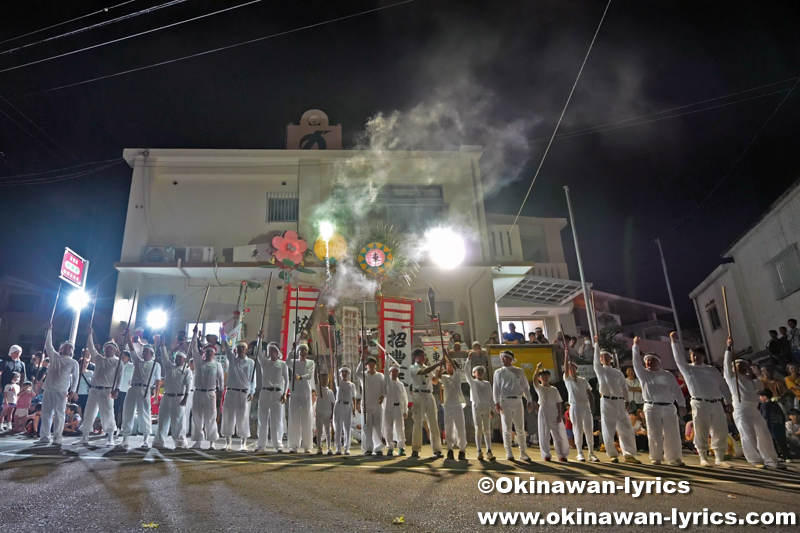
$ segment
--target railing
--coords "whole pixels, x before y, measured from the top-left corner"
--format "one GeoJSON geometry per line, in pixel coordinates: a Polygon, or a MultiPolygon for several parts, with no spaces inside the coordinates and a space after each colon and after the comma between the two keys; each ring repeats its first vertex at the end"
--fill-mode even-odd
{"type": "Polygon", "coordinates": [[[569,279],[567,264],[565,263],[536,263],[529,274],[536,276],[559,279],[569,279]]]}

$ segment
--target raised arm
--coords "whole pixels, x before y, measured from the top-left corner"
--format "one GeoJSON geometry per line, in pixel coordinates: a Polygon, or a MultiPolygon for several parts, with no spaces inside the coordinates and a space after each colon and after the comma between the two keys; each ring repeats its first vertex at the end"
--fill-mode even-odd
{"type": "Polygon", "coordinates": [[[472,388],[476,381],[472,375],[473,368],[472,363],[472,358],[473,352],[471,352],[466,362],[466,369],[465,376],[468,383],[472,388]]]}
{"type": "Polygon", "coordinates": [[[191,341],[189,344],[189,356],[194,360],[195,364],[195,370],[199,369],[199,367],[202,363],[202,358],[196,341],[197,339],[197,328],[195,327],[191,341]]]}
{"type": "Polygon", "coordinates": [[[47,355],[52,360],[54,360],[57,354],[52,342],[52,327],[53,326],[49,325],[47,330],[44,348],[47,355]]]}
{"type": "Polygon", "coordinates": [[[679,370],[684,376],[688,375],[692,371],[690,366],[681,353],[676,332],[671,332],[670,334],[672,350],[673,355],[676,365],[679,370]]]}
{"type": "Polygon", "coordinates": [[[600,348],[598,340],[598,336],[596,334],[595,338],[594,349],[593,366],[595,373],[598,377],[598,380],[602,369],[602,365],[600,361],[600,348]]]}
{"type": "Polygon", "coordinates": [[[640,338],[635,336],[633,343],[632,354],[632,360],[635,373],[641,381],[646,371],[640,352],[639,344],[640,338]]]}
{"type": "Polygon", "coordinates": [[[723,372],[726,379],[730,379],[734,378],[733,360],[732,345],[732,340],[729,335],[727,344],[726,351],[724,355],[723,372]]]}
{"type": "Polygon", "coordinates": [[[92,329],[91,327],[87,329],[88,333],[87,342],[87,347],[89,351],[93,363],[97,364],[101,356],[96,349],[93,339],[92,329]]]}

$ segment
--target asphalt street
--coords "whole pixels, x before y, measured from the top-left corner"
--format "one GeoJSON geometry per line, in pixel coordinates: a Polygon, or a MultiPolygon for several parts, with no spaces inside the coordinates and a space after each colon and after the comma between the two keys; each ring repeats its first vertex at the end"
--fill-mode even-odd
{"type": "MultiPolygon", "coordinates": [[[[263,531],[330,532],[445,532],[484,531],[476,513],[491,511],[559,511],[563,507],[593,511],[658,511],[669,514],[673,507],[683,511],[735,512],[800,511],[800,467],[792,463],[786,472],[755,469],[738,459],[733,470],[699,468],[696,456],[685,455],[686,467],[613,464],[600,452],[601,464],[541,462],[537,447],[529,450],[533,463],[498,461],[493,463],[476,461],[474,447],[469,447],[467,461],[432,459],[429,445],[424,448],[421,459],[361,456],[359,451],[348,457],[199,450],[107,449],[101,436],[91,440],[96,446],[78,446],[78,438],[66,438],[63,446],[36,446],[33,440],[4,435],[0,439],[0,506],[4,532],[59,531],[121,532],[136,531],[259,532],[263,531]],[[637,480],[688,480],[692,490],[687,494],[646,494],[637,498],[624,494],[482,494],[477,483],[483,477],[499,478],[507,475],[542,480],[624,480],[625,475],[637,480]],[[404,524],[391,523],[402,516],[404,524]]],[[[611,531],[620,527],[559,525],[555,526],[493,526],[502,530],[611,531]]],[[[692,531],[740,530],[745,531],[793,531],[797,527],[756,526],[730,527],[693,525],[692,531]]],[[[624,531],[646,531],[654,528],[630,525],[624,531]]]]}

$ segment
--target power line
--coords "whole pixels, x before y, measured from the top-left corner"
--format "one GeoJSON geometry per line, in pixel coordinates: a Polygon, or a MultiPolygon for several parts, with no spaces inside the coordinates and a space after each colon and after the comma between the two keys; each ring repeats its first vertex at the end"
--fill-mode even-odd
{"type": "Polygon", "coordinates": [[[17,178],[47,174],[58,172],[91,165],[112,162],[119,162],[123,159],[119,158],[114,158],[112,159],[104,160],[85,163],[61,168],[52,170],[33,173],[19,174],[10,176],[0,177],[0,179],[13,179],[17,178]]]}
{"type": "Polygon", "coordinates": [[[93,78],[44,90],[25,94],[18,98],[37,95],[98,81],[157,67],[218,52],[227,50],[265,40],[290,34],[356,17],[413,2],[415,0],[405,0],[385,6],[371,9],[325,21],[304,26],[270,35],[245,41],[238,43],[221,47],[206,51],[188,55],[148,65],[93,78]]]}
{"type": "Polygon", "coordinates": [[[18,109],[2,95],[0,95],[0,99],[4,101],[13,109],[30,123],[38,130],[44,135],[52,142],[64,151],[64,152],[75,160],[79,160],[71,153],[42,129],[28,117],[18,109]]]}
{"type": "Polygon", "coordinates": [[[122,160],[119,160],[114,163],[100,167],[61,176],[49,176],[27,180],[8,180],[8,181],[0,179],[0,187],[4,186],[29,185],[39,185],[53,183],[67,180],[95,173],[115,166],[123,162],[122,160]]]}
{"type": "Polygon", "coordinates": [[[59,156],[44,144],[36,137],[32,134],[19,123],[1,109],[0,108],[0,112],[16,125],[39,144],[47,151],[53,155],[57,159],[63,163],[66,162],[59,156]]]}
{"type": "Polygon", "coordinates": [[[697,212],[714,194],[724,181],[729,177],[733,170],[743,158],[754,143],[760,134],[765,128],[791,94],[794,89],[800,84],[800,79],[798,79],[793,86],[769,116],[733,164],[704,199],[682,220],[675,226],[666,233],[669,234],[675,231],[697,212]]]}
{"type": "Polygon", "coordinates": [[[128,0],[121,3],[110,7],[101,9],[94,12],[71,19],[67,21],[56,24],[15,37],[1,41],[0,44],[16,40],[57,27],[102,13],[106,12],[133,2],[136,0],[128,0]]]}
{"type": "Polygon", "coordinates": [[[611,0],[609,0],[593,37],[582,64],[564,107],[552,135],[527,192],[513,223],[510,231],[513,231],[515,226],[533,187],[558,130],[570,102],[573,94],[587,61],[608,10],[611,4],[611,0]]]}
{"type": "Polygon", "coordinates": [[[198,20],[244,7],[261,2],[261,0],[251,0],[247,2],[195,17],[148,30],[79,49],[53,56],[0,70],[0,73],[8,72],[29,66],[46,62],[71,55],[105,46],[173,27],[198,20]]]}
{"type": "Polygon", "coordinates": [[[172,0],[172,1],[129,14],[81,28],[65,33],[47,38],[31,43],[26,44],[0,52],[0,56],[48,42],[68,37],[106,26],[152,12],[188,1],[189,0],[172,0]]]}

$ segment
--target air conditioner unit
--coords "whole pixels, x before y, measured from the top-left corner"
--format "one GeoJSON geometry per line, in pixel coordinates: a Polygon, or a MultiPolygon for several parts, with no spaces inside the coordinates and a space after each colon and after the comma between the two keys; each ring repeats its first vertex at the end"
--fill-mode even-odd
{"type": "Polygon", "coordinates": [[[168,246],[152,246],[148,247],[143,247],[142,261],[146,263],[171,263],[176,262],[176,252],[174,247],[168,246]]]}
{"type": "Polygon", "coordinates": [[[186,263],[209,263],[213,261],[214,257],[214,247],[187,247],[185,253],[185,259],[186,263]]]}

